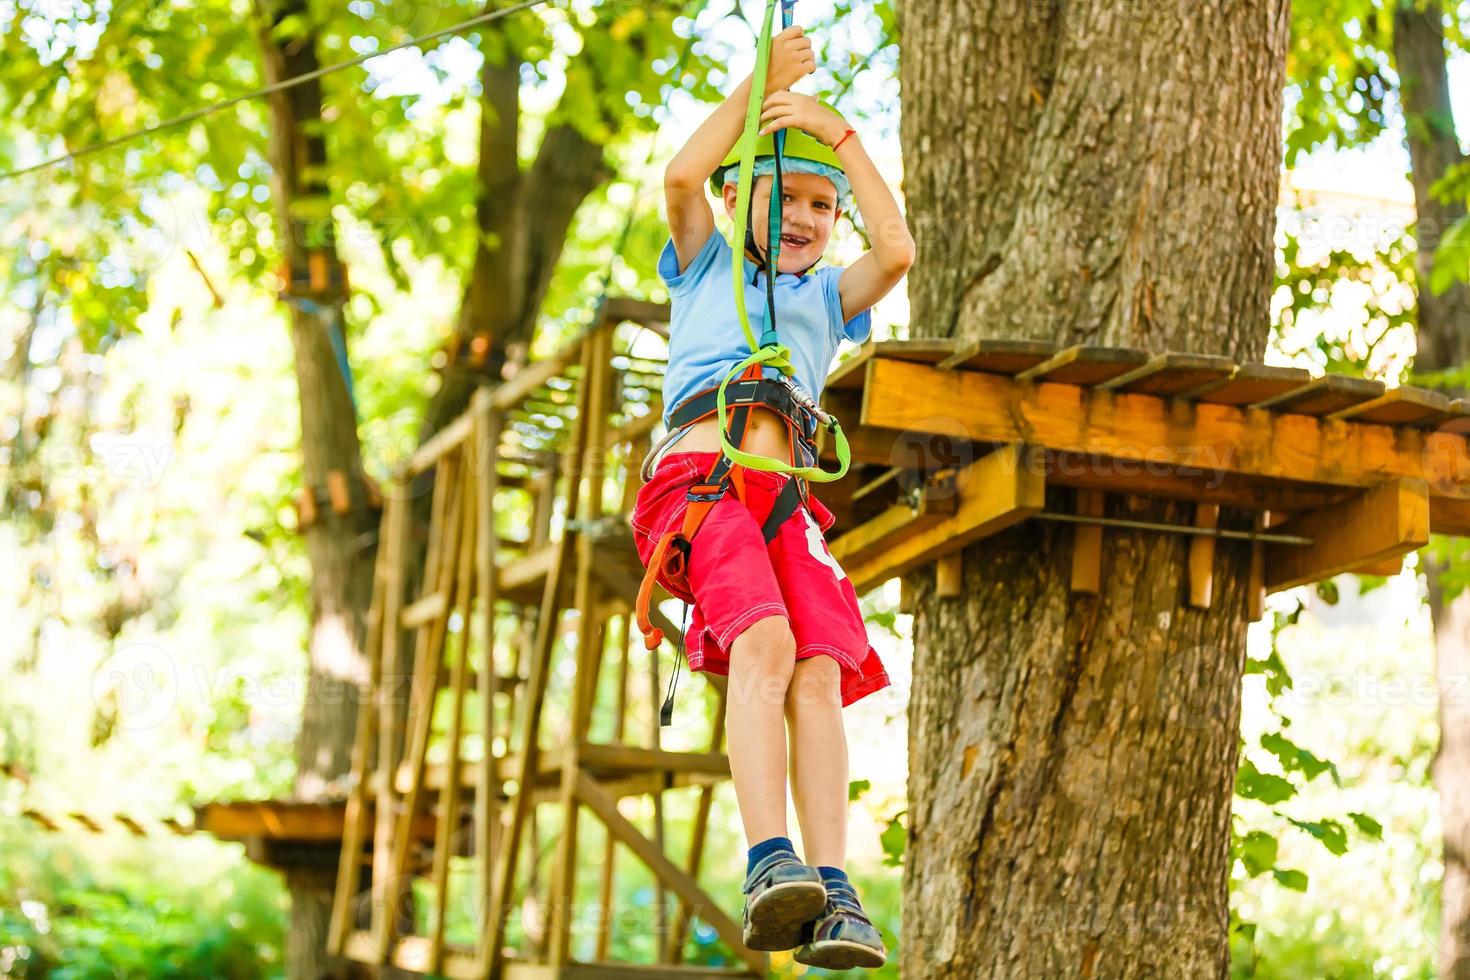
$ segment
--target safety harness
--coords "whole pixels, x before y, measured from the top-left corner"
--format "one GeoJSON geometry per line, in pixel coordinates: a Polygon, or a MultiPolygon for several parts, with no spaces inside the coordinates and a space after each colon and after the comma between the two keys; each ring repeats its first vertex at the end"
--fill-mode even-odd
{"type": "MultiPolygon", "coordinates": [[[[742,252],[734,254],[732,263],[735,309],[752,353],[732,368],[718,386],[698,393],[676,406],[667,423],[671,435],[713,415],[721,418],[721,452],[701,481],[691,486],[686,493],[688,504],[681,527],[664,532],[657,542],[640,585],[634,612],[647,649],[653,652],[665,637],[649,618],[653,587],[661,572],[672,592],[687,602],[692,601],[686,578],[692,545],[699,528],[715,505],[731,490],[746,507],[745,469],[790,474],[762,528],[766,543],[772,542],[781,525],[806,503],[809,482],[828,482],[842,478],[849,466],[849,447],[837,419],[825,413],[795,380],[789,350],[778,341],[773,280],[778,271],[782,217],[782,162],[785,132],[777,130],[774,141],[774,171],[768,219],[768,251],[763,255],[750,231],[751,195],[759,122],[768,68],[774,11],[778,0],[768,0],[741,142],[735,237],[757,256],[766,275],[767,323],[758,341],[751,326],[745,302],[742,252]],[[775,412],[786,423],[791,457],[785,461],[744,451],[743,446],[753,411],[759,408],[775,412]],[[824,428],[832,435],[839,468],[825,472],[818,466],[815,439],[818,428],[824,428]],[[782,372],[779,378],[764,378],[766,366],[782,372]]],[[[672,723],[673,696],[683,647],[682,636],[667,695],[660,712],[661,726],[672,723]]],[[[794,0],[781,0],[783,27],[791,26],[794,0]]]]}

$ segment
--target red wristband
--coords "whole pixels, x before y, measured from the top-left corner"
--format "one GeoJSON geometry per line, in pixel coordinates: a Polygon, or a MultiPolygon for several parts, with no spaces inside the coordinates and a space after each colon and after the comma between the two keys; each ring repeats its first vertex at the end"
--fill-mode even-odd
{"type": "Polygon", "coordinates": [[[834,144],[832,148],[835,152],[850,136],[855,135],[855,130],[848,128],[842,138],[834,144]]]}

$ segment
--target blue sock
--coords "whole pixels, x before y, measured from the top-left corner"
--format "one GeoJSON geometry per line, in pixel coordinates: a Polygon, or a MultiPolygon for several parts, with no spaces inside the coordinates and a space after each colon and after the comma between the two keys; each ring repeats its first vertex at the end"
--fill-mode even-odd
{"type": "Polygon", "coordinates": [[[830,891],[844,891],[850,894],[853,900],[857,901],[856,891],[844,870],[829,866],[819,866],[818,870],[824,885],[830,891]]]}
{"type": "Polygon", "coordinates": [[[794,847],[790,839],[785,837],[774,837],[758,843],[749,848],[747,874],[751,872],[760,861],[769,855],[781,851],[790,851],[794,856],[794,847]]]}

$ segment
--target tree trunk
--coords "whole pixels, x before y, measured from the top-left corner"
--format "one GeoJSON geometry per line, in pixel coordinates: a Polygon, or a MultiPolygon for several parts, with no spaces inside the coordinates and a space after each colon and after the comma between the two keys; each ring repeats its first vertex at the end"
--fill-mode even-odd
{"type": "MultiPolygon", "coordinates": [[[[1462,159],[1452,114],[1441,5],[1431,2],[1423,11],[1401,4],[1394,13],[1394,57],[1405,114],[1416,207],[1417,352],[1415,370],[1425,373],[1466,366],[1470,361],[1470,288],[1459,282],[1438,296],[1428,288],[1434,253],[1447,229],[1466,214],[1462,204],[1435,201],[1429,188],[1462,159]]],[[[1435,633],[1441,739],[1432,771],[1441,801],[1444,868],[1441,895],[1440,975],[1448,980],[1470,980],[1470,701],[1463,695],[1464,679],[1470,675],[1470,593],[1455,593],[1446,585],[1444,566],[1429,552],[1424,552],[1429,601],[1435,633]]],[[[1464,396],[1462,387],[1449,393],[1464,396]]]]}
{"type": "MultiPolygon", "coordinates": [[[[1189,609],[1184,599],[1185,537],[1107,529],[1100,595],[1069,595],[1072,531],[1031,521],[966,549],[962,597],[937,599],[932,571],[916,572],[904,583],[916,596],[903,973],[915,977],[1226,977],[1230,817],[1246,627],[1249,550],[1219,542],[1212,609],[1189,609]]],[[[1026,337],[1260,358],[1267,337],[1288,12],[1285,0],[1198,4],[1184,0],[1122,5],[1100,0],[1061,4],[908,0],[901,8],[906,196],[921,258],[908,279],[915,335],[1026,337]]],[[[1121,497],[1109,505],[1115,515],[1188,522],[1188,506],[1121,497]]],[[[1072,509],[1064,493],[1052,492],[1048,506],[1072,509]]]]}
{"type": "MultiPolygon", "coordinates": [[[[315,176],[326,163],[320,86],[312,82],[281,91],[270,97],[272,186],[288,278],[282,298],[288,303],[299,397],[304,490],[322,495],[316,520],[303,529],[311,571],[308,665],[302,724],[296,743],[295,797],[309,801],[344,792],[336,782],[348,771],[356,718],[358,685],[366,680],[363,650],[366,608],[370,600],[375,523],[362,478],[356,414],[347,379],[342,313],[344,284],[323,180],[315,176]],[[325,502],[333,472],[345,482],[351,507],[341,515],[325,502]]],[[[331,869],[293,868],[286,873],[293,904],[286,942],[288,978],[303,980],[335,975],[325,954],[326,925],[335,875],[331,869]]],[[[270,29],[292,15],[307,17],[303,0],[289,0],[264,10],[266,25],[260,35],[266,79],[271,83],[318,68],[312,35],[274,39],[270,29]]]]}

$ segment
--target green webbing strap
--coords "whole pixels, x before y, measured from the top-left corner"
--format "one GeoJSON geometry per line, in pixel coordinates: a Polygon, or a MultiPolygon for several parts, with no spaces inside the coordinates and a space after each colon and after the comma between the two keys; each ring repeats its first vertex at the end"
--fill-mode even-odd
{"type": "Polygon", "coordinates": [[[850,456],[848,441],[836,418],[832,418],[828,429],[833,435],[838,467],[835,471],[826,471],[817,466],[796,466],[779,459],[743,451],[729,442],[726,430],[727,406],[725,389],[731,380],[751,366],[770,364],[781,349],[777,347],[764,347],[754,352],[734,368],[726,377],[717,390],[717,410],[720,421],[720,435],[723,452],[732,462],[752,470],[787,474],[819,483],[831,482],[842,478],[849,468],[850,456]]]}
{"type": "MultiPolygon", "coordinates": [[[[757,55],[744,127],[739,144],[740,157],[734,239],[732,277],[737,315],[751,351],[759,350],[761,346],[750,323],[746,306],[743,275],[744,245],[749,207],[753,184],[753,172],[759,138],[760,120],[768,71],[774,12],[777,0],[769,0],[758,42],[757,55]]],[[[789,376],[795,371],[789,360],[789,351],[777,344],[781,356],[770,364],[789,376]]]]}
{"type": "MultiPolygon", "coordinates": [[[[726,385],[753,365],[774,367],[789,377],[795,374],[788,348],[778,343],[761,346],[750,323],[746,306],[743,272],[744,247],[764,92],[768,73],[773,21],[777,0],[768,0],[759,40],[744,128],[739,143],[740,157],[734,238],[738,251],[733,247],[732,276],[736,312],[748,344],[753,353],[727,374],[716,391],[722,450],[732,462],[753,470],[788,474],[815,482],[832,482],[846,475],[850,460],[848,442],[835,417],[829,425],[839,465],[837,471],[827,472],[817,466],[799,467],[779,459],[746,452],[730,443],[726,429],[727,420],[726,385]]],[[[775,259],[779,246],[778,242],[768,243],[768,252],[772,257],[768,277],[775,275],[775,259]]],[[[778,214],[779,201],[773,200],[773,213],[778,214]]]]}

